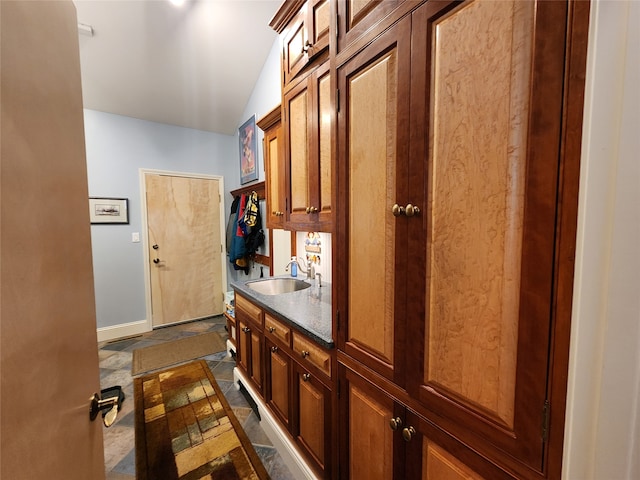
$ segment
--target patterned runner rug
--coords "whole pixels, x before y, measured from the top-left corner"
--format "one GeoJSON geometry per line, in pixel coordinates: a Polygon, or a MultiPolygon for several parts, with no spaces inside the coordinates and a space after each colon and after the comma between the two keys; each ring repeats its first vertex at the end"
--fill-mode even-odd
{"type": "Polygon", "coordinates": [[[269,479],[268,475],[252,445],[229,406],[205,361],[200,360],[134,379],[136,463],[137,480],[246,479],[269,479]]]}

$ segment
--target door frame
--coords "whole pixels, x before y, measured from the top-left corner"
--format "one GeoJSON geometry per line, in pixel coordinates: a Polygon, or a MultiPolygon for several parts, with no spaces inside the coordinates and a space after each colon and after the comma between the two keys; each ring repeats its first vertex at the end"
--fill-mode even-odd
{"type": "MultiPolygon", "coordinates": [[[[146,331],[153,331],[153,325],[151,295],[151,278],[148,257],[149,259],[148,248],[149,243],[148,234],[148,227],[146,193],[146,175],[159,175],[200,179],[218,180],[220,201],[220,221],[221,243],[222,247],[221,256],[226,252],[226,235],[223,233],[226,231],[224,193],[224,177],[219,175],[214,175],[153,169],[139,168],[141,210],[141,240],[145,265],[144,271],[145,291],[146,331]]],[[[226,262],[222,260],[222,285],[227,285],[227,275],[226,262]]]]}

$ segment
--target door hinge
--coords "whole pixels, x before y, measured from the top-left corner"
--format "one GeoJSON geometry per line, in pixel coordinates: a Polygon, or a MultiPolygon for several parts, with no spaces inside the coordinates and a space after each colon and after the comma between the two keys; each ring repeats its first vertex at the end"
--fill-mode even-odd
{"type": "Polygon", "coordinates": [[[550,419],[550,403],[548,399],[546,399],[543,406],[542,425],[542,440],[545,441],[548,439],[548,434],[550,419]]]}
{"type": "Polygon", "coordinates": [[[336,113],[339,113],[340,111],[340,89],[336,89],[336,113]]]}

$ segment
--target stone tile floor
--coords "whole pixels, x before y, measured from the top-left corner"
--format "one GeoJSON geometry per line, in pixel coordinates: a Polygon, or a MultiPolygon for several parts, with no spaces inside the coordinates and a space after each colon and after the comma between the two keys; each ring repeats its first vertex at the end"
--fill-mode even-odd
{"type": "MultiPolygon", "coordinates": [[[[158,329],[138,336],[117,341],[102,342],[98,345],[99,353],[101,385],[102,389],[118,385],[122,386],[125,394],[125,400],[114,424],[110,428],[103,427],[104,448],[106,475],[106,480],[131,480],[135,478],[135,449],[133,379],[131,372],[132,352],[136,349],[194,335],[215,331],[226,341],[225,321],[223,316],[211,318],[158,329]]],[[[275,480],[288,480],[294,478],[283,461],[280,455],[262,429],[259,421],[243,394],[233,386],[233,370],[236,361],[225,352],[204,357],[227,400],[251,441],[271,478],[275,480]]]]}

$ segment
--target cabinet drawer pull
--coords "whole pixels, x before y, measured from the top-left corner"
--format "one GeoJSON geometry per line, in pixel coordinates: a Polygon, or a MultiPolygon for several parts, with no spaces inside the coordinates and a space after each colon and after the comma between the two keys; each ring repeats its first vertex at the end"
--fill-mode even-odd
{"type": "Polygon", "coordinates": [[[403,438],[406,442],[409,442],[416,433],[416,431],[414,427],[413,426],[409,426],[409,427],[404,428],[402,432],[403,438]]]}
{"type": "Polygon", "coordinates": [[[310,352],[305,350],[302,350],[301,353],[302,358],[306,358],[310,356],[310,352]]]}
{"type": "Polygon", "coordinates": [[[402,427],[403,422],[402,421],[400,417],[395,417],[390,420],[390,428],[395,431],[402,427]]]}
{"type": "Polygon", "coordinates": [[[271,348],[271,352],[276,353],[278,351],[278,347],[276,346],[272,346],[271,348]]]}
{"type": "Polygon", "coordinates": [[[303,381],[307,382],[310,378],[310,374],[308,373],[304,373],[302,376],[303,381]]]}
{"type": "Polygon", "coordinates": [[[276,330],[276,328],[272,326],[268,327],[268,329],[270,333],[274,333],[276,330]]]}
{"type": "Polygon", "coordinates": [[[251,329],[247,327],[243,327],[242,330],[243,332],[248,333],[252,330],[251,329]]]}

